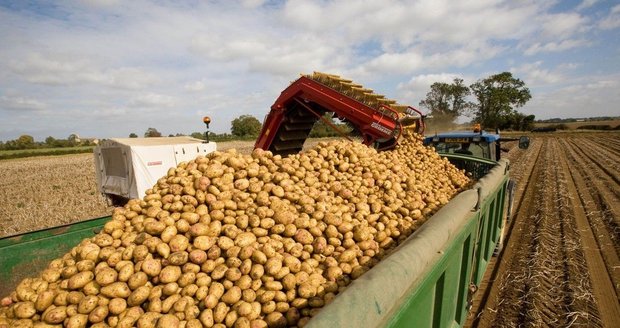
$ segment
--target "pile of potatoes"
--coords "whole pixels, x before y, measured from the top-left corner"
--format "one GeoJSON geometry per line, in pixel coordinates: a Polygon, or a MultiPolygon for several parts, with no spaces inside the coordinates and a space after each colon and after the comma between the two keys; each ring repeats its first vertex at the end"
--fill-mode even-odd
{"type": "Polygon", "coordinates": [[[124,207],[115,209],[111,219],[95,237],[84,240],[61,258],[55,260],[37,277],[23,280],[11,295],[1,300],[0,326],[22,327],[63,325],[67,327],[267,327],[303,326],[352,281],[366,272],[444,203],[470,182],[465,174],[437,155],[432,148],[424,147],[418,135],[406,135],[395,150],[380,152],[356,142],[340,141],[321,142],[318,146],[302,153],[284,157],[257,149],[250,155],[241,155],[234,151],[216,152],[172,168],[140,199],[131,200],[124,207]]]}

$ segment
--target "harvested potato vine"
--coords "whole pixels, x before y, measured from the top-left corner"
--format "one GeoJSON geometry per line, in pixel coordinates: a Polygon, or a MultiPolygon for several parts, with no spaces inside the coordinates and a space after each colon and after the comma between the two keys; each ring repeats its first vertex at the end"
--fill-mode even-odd
{"type": "Polygon", "coordinates": [[[240,155],[234,151],[216,152],[170,169],[143,198],[130,200],[124,207],[115,209],[111,219],[97,236],[84,240],[61,258],[51,262],[40,277],[24,279],[0,304],[0,326],[30,326],[38,322],[76,327],[92,326],[145,327],[266,327],[303,326],[351,282],[366,272],[409,235],[428,217],[469,182],[467,177],[430,148],[424,147],[419,136],[407,135],[393,151],[378,152],[359,143],[340,141],[321,142],[318,146],[303,153],[284,157],[257,149],[250,155],[240,155]]]}

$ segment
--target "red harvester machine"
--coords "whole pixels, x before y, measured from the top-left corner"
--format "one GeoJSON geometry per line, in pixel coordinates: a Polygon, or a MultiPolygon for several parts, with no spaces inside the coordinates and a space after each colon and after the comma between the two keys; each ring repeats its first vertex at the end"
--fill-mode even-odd
{"type": "Polygon", "coordinates": [[[333,117],[350,123],[362,137],[364,144],[374,146],[378,149],[390,149],[396,145],[404,127],[422,134],[424,129],[423,115],[416,109],[410,106],[401,105],[374,92],[337,75],[315,72],[313,74],[303,75],[284,90],[272,106],[270,112],[265,119],[261,132],[254,147],[272,151],[275,154],[283,155],[300,152],[314,124],[320,119],[346,137],[330,120],[325,119],[324,114],[329,112],[333,113],[333,117]]]}

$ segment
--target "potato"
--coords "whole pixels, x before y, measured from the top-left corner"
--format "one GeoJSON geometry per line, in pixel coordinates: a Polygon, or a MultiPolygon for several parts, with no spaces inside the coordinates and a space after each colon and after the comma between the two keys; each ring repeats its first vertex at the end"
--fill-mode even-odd
{"type": "Polygon", "coordinates": [[[108,306],[101,306],[101,305],[96,307],[90,312],[88,316],[88,320],[92,323],[98,323],[104,321],[108,314],[109,313],[108,306]]]}
{"type": "Polygon", "coordinates": [[[184,251],[179,251],[181,252],[175,252],[171,254],[170,255],[167,259],[170,265],[171,264],[177,266],[181,266],[187,262],[189,258],[189,254],[188,253],[184,251]]]}
{"type": "Polygon", "coordinates": [[[103,268],[97,273],[96,278],[96,282],[101,286],[106,286],[116,281],[118,276],[118,272],[115,270],[111,268],[103,268]]]}
{"type": "Polygon", "coordinates": [[[125,282],[127,282],[129,279],[134,273],[134,267],[133,263],[129,262],[125,262],[117,264],[117,268],[119,272],[117,277],[118,281],[125,282]]]}
{"type": "MultiPolygon", "coordinates": [[[[136,272],[131,276],[127,282],[128,285],[131,290],[135,290],[139,287],[144,286],[148,281],[148,277],[146,273],[144,272],[136,272]]],[[[144,270],[143,266],[141,270],[144,270]]],[[[144,266],[144,261],[143,264],[144,266]]]]}
{"type": "Polygon", "coordinates": [[[180,277],[182,273],[181,268],[177,266],[168,266],[164,268],[163,268],[159,274],[158,276],[161,283],[165,283],[176,282],[180,277]]]}
{"type": "Polygon", "coordinates": [[[177,252],[186,250],[189,244],[189,240],[183,235],[176,235],[172,237],[172,238],[168,244],[169,244],[171,252],[177,252]]]}
{"type": "Polygon", "coordinates": [[[246,247],[251,245],[255,243],[256,241],[256,236],[250,232],[239,233],[235,238],[234,243],[237,246],[242,247],[246,247]]]}
{"type": "Polygon", "coordinates": [[[137,327],[140,328],[153,328],[157,325],[157,321],[162,317],[162,314],[155,312],[147,312],[141,316],[140,317],[137,322],[137,327]]]}
{"type": "Polygon", "coordinates": [[[227,292],[222,295],[221,300],[227,304],[231,305],[235,303],[241,299],[241,290],[238,286],[234,286],[227,291],[227,292]]]}
{"type": "Polygon", "coordinates": [[[66,299],[68,304],[77,304],[86,296],[80,291],[72,291],[68,293],[66,299]]]}
{"type": "Polygon", "coordinates": [[[148,297],[150,292],[150,288],[146,286],[142,286],[140,287],[139,287],[131,293],[127,300],[127,304],[130,306],[139,306],[144,302],[146,301],[148,297]]]}
{"type": "Polygon", "coordinates": [[[73,290],[81,288],[94,279],[94,273],[91,271],[83,271],[85,272],[80,272],[70,277],[68,283],[68,288],[73,290]]]}
{"type": "Polygon", "coordinates": [[[131,290],[125,282],[116,282],[106,286],[102,287],[101,290],[101,294],[107,297],[112,298],[126,298],[131,294],[131,290]]]}
{"type": "Polygon", "coordinates": [[[45,311],[42,317],[44,322],[50,324],[59,324],[63,322],[66,318],[67,316],[67,307],[65,306],[59,306],[52,309],[47,309],[49,310],[45,311]]]}
{"type": "Polygon", "coordinates": [[[219,302],[215,307],[213,310],[213,318],[216,323],[223,323],[229,311],[229,307],[223,302],[219,302]]]}
{"type": "Polygon", "coordinates": [[[204,327],[211,327],[214,325],[214,321],[213,312],[210,308],[207,308],[200,313],[199,318],[200,321],[204,327]]]}
{"type": "Polygon", "coordinates": [[[149,276],[152,277],[158,276],[160,274],[162,267],[161,268],[161,263],[159,260],[153,259],[147,259],[142,262],[141,270],[149,276]]]}
{"type": "Polygon", "coordinates": [[[156,327],[159,328],[175,328],[179,327],[180,323],[180,320],[175,316],[171,314],[167,314],[162,316],[157,320],[157,324],[156,327]]]}
{"type": "Polygon", "coordinates": [[[126,300],[122,298],[115,298],[111,299],[108,305],[109,311],[109,313],[113,315],[117,315],[121,313],[126,309],[127,305],[126,300]]]}
{"type": "Polygon", "coordinates": [[[47,290],[38,294],[38,295],[37,299],[34,305],[36,310],[40,312],[42,312],[46,309],[51,305],[53,304],[54,298],[57,294],[53,291],[51,290],[47,290]]]}
{"type": "Polygon", "coordinates": [[[282,327],[282,328],[287,326],[287,321],[283,314],[279,312],[272,312],[266,316],[265,319],[266,322],[269,327],[282,327]]]}
{"type": "Polygon", "coordinates": [[[25,302],[21,302],[17,303],[14,307],[14,312],[16,317],[20,319],[26,319],[30,318],[35,315],[36,311],[35,304],[29,301],[25,302]]]}
{"type": "Polygon", "coordinates": [[[78,313],[83,314],[88,314],[96,308],[98,304],[99,299],[98,297],[93,295],[90,295],[85,297],[79,302],[78,307],[78,313]]]}
{"type": "Polygon", "coordinates": [[[66,323],[65,327],[70,328],[79,328],[86,327],[86,326],[88,322],[88,316],[84,314],[76,314],[68,319],[67,323],[66,323]]]}

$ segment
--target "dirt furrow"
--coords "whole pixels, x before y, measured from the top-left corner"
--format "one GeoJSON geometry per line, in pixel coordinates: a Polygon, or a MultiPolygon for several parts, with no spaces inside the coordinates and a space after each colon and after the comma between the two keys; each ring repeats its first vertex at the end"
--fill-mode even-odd
{"type": "MultiPolygon", "coordinates": [[[[514,279],[514,283],[525,285],[525,291],[517,301],[516,306],[500,309],[498,326],[533,326],[562,327],[572,325],[598,327],[598,312],[593,299],[584,293],[590,285],[586,269],[583,264],[583,254],[579,246],[579,235],[573,228],[573,222],[566,204],[567,198],[562,196],[566,194],[566,188],[560,167],[553,165],[546,168],[542,176],[544,183],[541,189],[544,196],[539,201],[536,215],[532,219],[539,228],[533,236],[526,262],[514,268],[516,272],[526,273],[526,280],[514,279]],[[516,315],[518,320],[505,320],[516,315]]],[[[561,156],[556,140],[550,139],[545,154],[545,160],[550,161],[561,156]]]]}
{"type": "MultiPolygon", "coordinates": [[[[588,159],[590,163],[595,164],[598,169],[602,170],[605,174],[617,184],[620,184],[620,176],[619,176],[613,172],[613,168],[611,168],[605,165],[601,164],[602,160],[601,161],[600,155],[596,154],[596,153],[586,149],[578,142],[573,141],[572,143],[575,149],[576,149],[588,159]]],[[[620,162],[619,160],[616,163],[620,162]]]]}
{"type": "Polygon", "coordinates": [[[579,142],[585,149],[590,149],[591,153],[598,159],[600,164],[608,168],[610,172],[613,172],[615,176],[620,176],[620,152],[609,150],[606,145],[596,142],[591,139],[580,139],[579,142]]]}
{"type": "MultiPolygon", "coordinates": [[[[612,281],[617,295],[620,295],[620,260],[618,256],[620,248],[620,246],[617,234],[619,227],[613,224],[615,222],[607,218],[608,210],[608,205],[602,197],[601,193],[606,191],[600,189],[596,179],[591,175],[591,171],[584,168],[583,165],[576,165],[577,170],[568,170],[570,176],[574,182],[579,198],[574,200],[576,204],[581,206],[584,210],[589,223],[594,235],[607,269],[612,281]]],[[[562,139],[562,144],[566,151],[567,159],[572,162],[582,164],[575,154],[569,143],[562,139]]]]}
{"type": "Polygon", "coordinates": [[[616,196],[619,191],[620,186],[599,171],[592,167],[594,165],[587,160],[584,156],[575,149],[574,144],[565,141],[569,157],[576,163],[577,170],[586,181],[585,188],[579,188],[581,192],[588,192],[589,196],[594,204],[591,206],[591,210],[599,211],[602,217],[600,222],[606,225],[616,249],[616,253],[620,254],[620,197],[616,196]]]}
{"type": "MultiPolygon", "coordinates": [[[[610,231],[612,231],[616,239],[620,240],[620,184],[607,174],[607,173],[597,169],[598,165],[597,163],[593,163],[584,151],[573,141],[568,141],[571,150],[575,156],[573,158],[579,163],[578,168],[582,168],[584,174],[591,177],[590,182],[598,191],[598,195],[600,196],[600,203],[604,210],[608,215],[613,225],[610,231]]],[[[592,150],[596,153],[596,148],[592,150]]]]}
{"type": "MultiPolygon", "coordinates": [[[[561,197],[560,218],[569,217],[568,224],[575,224],[574,229],[578,235],[581,244],[571,250],[575,255],[568,264],[576,267],[572,270],[568,270],[568,274],[574,274],[576,279],[569,280],[572,291],[570,295],[578,303],[596,302],[598,311],[589,313],[585,312],[588,326],[600,317],[601,322],[604,327],[620,327],[620,305],[614,284],[607,269],[593,232],[581,203],[578,198],[573,196],[578,195],[577,186],[571,175],[570,170],[566,156],[559,156],[562,183],[560,195],[566,195],[566,197],[561,197]],[[581,267],[585,260],[587,267],[581,267]],[[589,279],[590,285],[585,281],[589,279]]],[[[582,311],[592,308],[587,304],[576,304],[576,311],[582,311]]],[[[570,233],[564,236],[569,237],[570,233]]]]}
{"type": "Polygon", "coordinates": [[[604,147],[610,151],[613,152],[617,153],[620,149],[620,139],[616,136],[614,137],[606,137],[590,138],[591,141],[604,147]]]}
{"type": "Polygon", "coordinates": [[[601,137],[603,138],[599,138],[595,139],[600,143],[605,145],[612,150],[618,152],[620,152],[620,139],[616,137],[601,137]]]}

